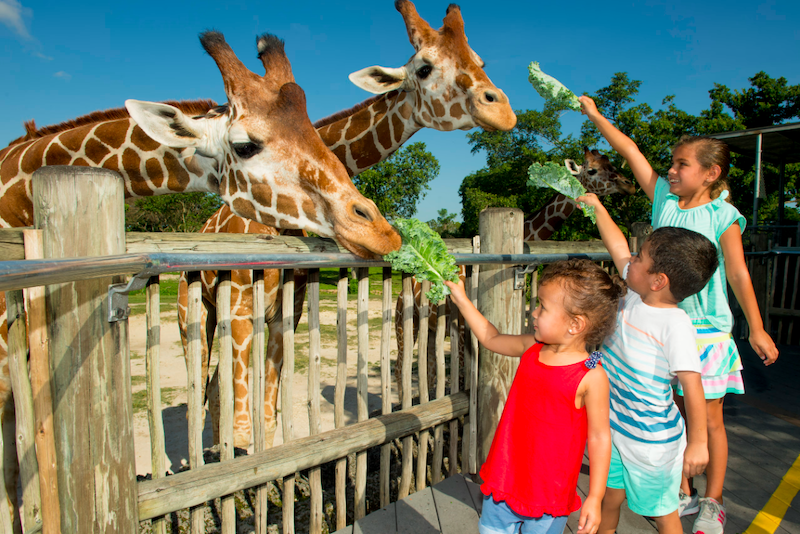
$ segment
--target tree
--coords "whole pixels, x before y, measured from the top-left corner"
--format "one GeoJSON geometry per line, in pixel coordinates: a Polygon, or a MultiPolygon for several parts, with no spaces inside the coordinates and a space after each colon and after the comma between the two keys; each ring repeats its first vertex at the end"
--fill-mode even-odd
{"type": "Polygon", "coordinates": [[[426,195],[425,191],[430,189],[429,183],[438,175],[440,168],[438,161],[426,148],[425,142],[416,142],[402,148],[385,160],[355,176],[353,182],[361,193],[372,200],[387,219],[410,218],[416,213],[418,203],[426,195]]]}
{"type": "Polygon", "coordinates": [[[437,213],[438,217],[427,222],[428,226],[439,234],[443,238],[448,238],[457,237],[459,234],[461,224],[459,222],[455,221],[456,213],[449,213],[447,209],[440,209],[437,213]]]}
{"type": "Polygon", "coordinates": [[[741,121],[745,129],[775,125],[800,115],[800,84],[790,86],[785,78],[781,77],[774,79],[761,70],[749,79],[751,87],[747,89],[731,91],[727,86],[715,83],[713,89],[709,91],[711,99],[726,105],[732,110],[736,119],[741,121]]]}
{"type": "Polygon", "coordinates": [[[170,195],[155,196],[133,199],[126,203],[126,230],[142,232],[196,232],[200,230],[208,218],[224,204],[218,195],[204,192],[193,192],[170,195]]]}

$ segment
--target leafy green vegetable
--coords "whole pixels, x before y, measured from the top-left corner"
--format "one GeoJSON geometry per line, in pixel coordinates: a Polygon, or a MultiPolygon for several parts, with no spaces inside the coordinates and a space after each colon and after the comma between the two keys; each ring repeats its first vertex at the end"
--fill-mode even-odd
{"type": "MultiPolygon", "coordinates": [[[[585,194],[586,190],[580,182],[564,165],[559,165],[553,162],[548,162],[543,166],[537,163],[532,164],[528,170],[529,178],[528,185],[534,187],[549,187],[564,195],[573,199],[585,194]]],[[[596,217],[594,208],[583,203],[580,203],[584,214],[596,224],[596,217]]]]}
{"type": "Polygon", "coordinates": [[[459,268],[456,266],[454,257],[447,252],[447,248],[441,237],[426,224],[416,219],[396,219],[393,224],[402,237],[402,245],[400,249],[384,256],[384,260],[389,261],[394,269],[413,274],[418,281],[427,280],[431,281],[431,288],[426,294],[431,302],[435,303],[440,301],[450,294],[449,288],[444,283],[445,279],[454,282],[458,281],[459,268]]]}
{"type": "Polygon", "coordinates": [[[529,74],[529,81],[540,96],[547,100],[554,100],[558,102],[563,109],[571,109],[575,111],[580,111],[581,107],[580,102],[575,94],[554,78],[544,73],[540,68],[538,62],[533,62],[528,66],[529,74]]]}

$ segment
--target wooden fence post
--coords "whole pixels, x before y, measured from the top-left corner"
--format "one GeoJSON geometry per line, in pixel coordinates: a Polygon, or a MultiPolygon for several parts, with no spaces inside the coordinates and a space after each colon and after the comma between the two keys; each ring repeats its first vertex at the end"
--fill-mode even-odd
{"type": "MultiPolygon", "coordinates": [[[[499,355],[487,350],[481,346],[479,354],[477,455],[479,468],[485,462],[494,434],[505,404],[518,363],[518,359],[499,355]]],[[[513,312],[523,305],[524,291],[514,289],[514,265],[481,265],[478,286],[478,306],[483,315],[503,333],[520,334],[522,330],[521,313],[513,312]]],[[[482,254],[521,254],[523,250],[523,212],[517,209],[503,208],[491,208],[481,211],[479,224],[482,254]]]]}
{"type": "MultiPolygon", "coordinates": [[[[108,285],[122,281],[121,277],[106,277],[45,287],[45,304],[50,345],[54,408],[53,413],[62,532],[126,533],[139,531],[135,466],[127,321],[108,323],[108,285]]],[[[125,254],[124,187],[121,177],[114,172],[99,168],[50,166],[35,171],[32,184],[35,226],[43,231],[44,258],[65,258],[125,254]]]]}

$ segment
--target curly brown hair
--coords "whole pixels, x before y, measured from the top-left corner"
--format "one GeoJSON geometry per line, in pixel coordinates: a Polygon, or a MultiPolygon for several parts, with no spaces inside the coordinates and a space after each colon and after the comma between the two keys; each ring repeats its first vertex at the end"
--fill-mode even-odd
{"type": "Polygon", "coordinates": [[[615,330],[618,301],[628,291],[624,282],[618,275],[611,276],[597,264],[587,259],[573,259],[560,261],[549,265],[543,272],[539,281],[539,286],[554,282],[562,284],[566,294],[564,303],[565,311],[572,316],[584,316],[588,322],[585,340],[587,347],[598,345],[615,330]]]}

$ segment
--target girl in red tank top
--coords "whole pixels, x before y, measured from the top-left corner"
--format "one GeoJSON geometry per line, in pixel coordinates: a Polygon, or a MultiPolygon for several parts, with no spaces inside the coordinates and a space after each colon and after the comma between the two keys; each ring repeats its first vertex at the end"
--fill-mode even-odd
{"type": "Polygon", "coordinates": [[[465,293],[463,284],[447,283],[452,292],[451,297],[480,343],[488,350],[521,359],[487,458],[480,471],[484,500],[480,526],[481,534],[514,533],[561,534],[571,512],[581,509],[578,534],[595,534],[600,522],[601,504],[605,491],[611,451],[609,420],[609,384],[603,368],[597,365],[601,353],[588,354],[587,347],[599,344],[614,328],[618,301],[625,291],[624,283],[617,277],[612,278],[597,265],[588,260],[567,260],[547,266],[539,281],[539,303],[533,314],[534,334],[502,335],[474,306],[465,293]],[[588,440],[590,488],[583,506],[576,490],[583,455],[588,440]]]}

